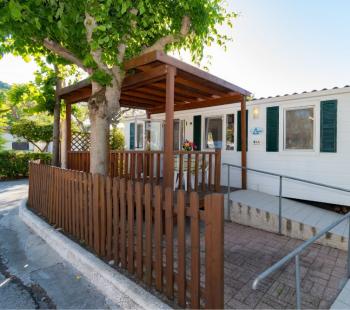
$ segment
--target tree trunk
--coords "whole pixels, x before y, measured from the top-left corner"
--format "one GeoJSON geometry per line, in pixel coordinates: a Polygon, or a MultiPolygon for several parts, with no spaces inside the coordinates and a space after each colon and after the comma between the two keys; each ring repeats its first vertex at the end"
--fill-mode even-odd
{"type": "Polygon", "coordinates": [[[58,78],[58,70],[57,66],[55,66],[56,78],[56,94],[54,110],[54,114],[53,133],[53,145],[52,154],[53,152],[52,161],[52,165],[55,166],[60,166],[59,154],[60,144],[60,115],[61,109],[60,111],[61,105],[60,98],[58,95],[58,93],[62,86],[62,80],[58,78]]]}
{"type": "Polygon", "coordinates": [[[119,102],[121,90],[113,80],[112,86],[110,86],[103,88],[95,82],[92,82],[92,94],[89,101],[89,110],[91,126],[90,145],[90,172],[94,174],[108,175],[109,144],[110,123],[112,118],[119,111],[119,102]]]}

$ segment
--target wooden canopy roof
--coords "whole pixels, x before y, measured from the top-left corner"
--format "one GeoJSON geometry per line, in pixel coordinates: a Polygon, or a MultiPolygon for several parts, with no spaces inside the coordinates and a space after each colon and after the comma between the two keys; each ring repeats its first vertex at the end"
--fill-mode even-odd
{"type": "MultiPolygon", "coordinates": [[[[125,68],[127,73],[122,86],[122,91],[120,103],[122,107],[127,107],[147,110],[150,114],[165,112],[166,84],[166,76],[170,66],[175,68],[174,111],[206,107],[239,102],[246,96],[251,95],[248,91],[199,69],[167,55],[162,52],[155,51],[135,58],[125,63],[125,68]]],[[[74,85],[63,88],[58,94],[68,103],[75,103],[88,100],[91,94],[91,83],[88,78],[74,85]]]]}

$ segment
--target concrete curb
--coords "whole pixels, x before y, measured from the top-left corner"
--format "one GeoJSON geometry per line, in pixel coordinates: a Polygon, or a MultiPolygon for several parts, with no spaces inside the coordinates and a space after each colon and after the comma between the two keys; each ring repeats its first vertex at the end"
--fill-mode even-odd
{"type": "Polygon", "coordinates": [[[125,295],[136,303],[143,309],[171,309],[169,306],[120,273],[68,238],[62,234],[58,232],[52,227],[26,208],[27,200],[22,200],[19,210],[19,215],[22,220],[26,224],[60,255],[63,259],[68,261],[74,267],[83,275],[101,292],[108,298],[114,302],[119,302],[117,297],[121,293],[125,295]]]}

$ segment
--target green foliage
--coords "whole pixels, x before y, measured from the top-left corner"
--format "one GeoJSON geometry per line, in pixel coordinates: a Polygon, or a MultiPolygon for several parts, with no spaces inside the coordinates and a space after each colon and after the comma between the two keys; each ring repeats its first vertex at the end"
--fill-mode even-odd
{"type": "Polygon", "coordinates": [[[29,161],[41,159],[48,164],[51,162],[51,154],[47,153],[22,152],[7,151],[0,151],[0,179],[7,178],[5,179],[13,178],[24,177],[28,176],[29,161]]]}
{"type": "Polygon", "coordinates": [[[114,128],[111,130],[110,139],[110,149],[113,150],[123,150],[124,148],[125,142],[125,138],[123,133],[120,129],[116,128],[114,128]]]}
{"type": "Polygon", "coordinates": [[[43,124],[37,123],[33,121],[24,119],[18,121],[11,126],[10,132],[11,134],[21,138],[23,138],[35,145],[41,152],[46,151],[48,145],[52,140],[53,128],[53,124],[43,124]],[[45,142],[46,144],[44,148],[39,148],[38,142],[45,142]]]}
{"type": "Polygon", "coordinates": [[[2,151],[4,147],[4,145],[6,142],[5,138],[2,136],[2,132],[0,130],[0,151],[2,151]]]}
{"type": "MultiPolygon", "coordinates": [[[[121,61],[118,47],[126,45],[125,58],[129,59],[139,55],[146,48],[152,46],[162,38],[173,36],[177,38],[164,48],[174,50],[184,49],[190,51],[194,60],[202,59],[204,47],[215,43],[223,47],[230,37],[220,33],[220,26],[226,24],[231,27],[235,13],[226,11],[222,0],[108,0],[104,1],[96,0],[29,0],[25,1],[17,0],[1,0],[0,5],[0,53],[14,52],[23,56],[30,55],[51,54],[44,47],[44,39],[50,40],[59,44],[86,66],[85,70],[90,72],[96,69],[97,65],[93,59],[92,54],[97,51],[103,64],[108,67],[121,66],[121,61]],[[97,25],[93,30],[91,41],[87,40],[85,22],[86,14],[92,16],[97,25]],[[189,34],[185,36],[180,36],[182,23],[184,16],[190,18],[189,34]]],[[[108,81],[104,78],[100,81],[97,77],[97,81],[104,84],[108,81]]],[[[59,56],[71,61],[66,55],[59,53],[59,56]]],[[[87,20],[86,25],[92,25],[91,20],[87,20]]],[[[49,48],[54,53],[58,53],[55,49],[49,48]]]]}

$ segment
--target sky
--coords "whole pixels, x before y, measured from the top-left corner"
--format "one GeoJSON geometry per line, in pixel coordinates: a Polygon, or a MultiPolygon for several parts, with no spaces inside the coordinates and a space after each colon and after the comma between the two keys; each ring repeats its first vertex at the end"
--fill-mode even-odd
{"type": "MultiPolygon", "coordinates": [[[[212,47],[206,51],[212,57],[209,71],[214,74],[250,91],[257,97],[263,97],[306,91],[350,84],[350,20],[349,16],[350,8],[350,0],[227,0],[230,9],[240,14],[234,22],[234,30],[224,27],[223,31],[229,32],[233,38],[233,42],[229,43],[226,53],[222,48],[212,47]]],[[[35,63],[26,63],[22,60],[13,56],[5,56],[0,62],[0,80],[9,83],[22,83],[32,79],[35,68],[35,63]]]]}

